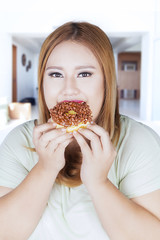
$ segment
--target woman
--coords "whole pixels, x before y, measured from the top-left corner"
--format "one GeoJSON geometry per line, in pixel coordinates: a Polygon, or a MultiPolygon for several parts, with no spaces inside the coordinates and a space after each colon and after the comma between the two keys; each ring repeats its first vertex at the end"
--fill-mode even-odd
{"type": "Polygon", "coordinates": [[[18,127],[10,133],[1,146],[0,165],[0,213],[0,239],[22,239],[39,240],[43,239],[70,240],[85,239],[83,240],[132,239],[155,239],[160,239],[160,209],[159,205],[160,197],[160,139],[151,129],[124,116],[119,116],[118,109],[117,92],[113,52],[108,38],[103,31],[96,26],[85,22],[79,23],[70,22],[63,25],[53,32],[45,41],[40,52],[39,65],[39,105],[40,111],[39,122],[29,121],[18,127]],[[94,123],[86,128],[73,133],[66,133],[64,129],[56,129],[56,124],[50,121],[49,109],[53,107],[59,102],[68,101],[86,101],[92,111],[94,123]]]}

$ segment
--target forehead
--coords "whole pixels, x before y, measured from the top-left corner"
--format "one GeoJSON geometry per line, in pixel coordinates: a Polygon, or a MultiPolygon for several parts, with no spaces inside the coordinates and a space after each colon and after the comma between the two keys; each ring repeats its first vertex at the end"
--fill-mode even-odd
{"type": "Polygon", "coordinates": [[[47,64],[47,65],[51,63],[53,64],[55,61],[56,65],[58,62],[65,62],[66,64],[70,61],[77,63],[79,63],[83,62],[84,65],[85,61],[87,64],[91,63],[96,65],[100,65],[99,64],[97,59],[89,47],[82,43],[80,43],[75,41],[67,40],[69,41],[65,41],[57,45],[52,51],[48,59],[47,64]],[[67,62],[65,61],[67,60],[67,62]]]}

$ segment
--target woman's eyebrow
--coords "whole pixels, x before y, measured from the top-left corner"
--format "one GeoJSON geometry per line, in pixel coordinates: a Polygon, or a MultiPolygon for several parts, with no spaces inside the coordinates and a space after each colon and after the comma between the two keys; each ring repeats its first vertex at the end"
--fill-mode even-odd
{"type": "Polygon", "coordinates": [[[59,66],[49,66],[51,67],[47,67],[46,70],[52,69],[63,70],[63,68],[59,66]]]}
{"type": "Polygon", "coordinates": [[[85,65],[83,66],[78,66],[74,69],[78,70],[81,69],[86,69],[84,68],[88,69],[87,68],[95,69],[97,68],[91,65],[85,65]]]}
{"type": "MultiPolygon", "coordinates": [[[[76,66],[75,68],[76,70],[83,69],[89,69],[87,68],[91,69],[95,69],[97,68],[91,65],[83,65],[85,66],[79,65],[81,66],[76,66]]],[[[63,70],[63,67],[57,66],[50,66],[45,69],[47,70],[52,69],[63,70]]]]}

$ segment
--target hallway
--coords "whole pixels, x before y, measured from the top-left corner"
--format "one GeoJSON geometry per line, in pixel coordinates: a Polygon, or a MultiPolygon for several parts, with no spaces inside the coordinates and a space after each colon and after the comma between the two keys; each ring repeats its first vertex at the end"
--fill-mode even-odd
{"type": "Polygon", "coordinates": [[[139,120],[140,120],[139,113],[140,115],[139,107],[140,109],[140,102],[139,98],[138,100],[129,100],[119,99],[119,109],[120,113],[128,116],[134,119],[139,120]]]}

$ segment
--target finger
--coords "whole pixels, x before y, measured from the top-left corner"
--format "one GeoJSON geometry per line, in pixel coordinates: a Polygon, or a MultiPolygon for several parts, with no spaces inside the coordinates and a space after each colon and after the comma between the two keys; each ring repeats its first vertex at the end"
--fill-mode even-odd
{"type": "Polygon", "coordinates": [[[70,143],[73,141],[73,137],[69,138],[64,141],[58,145],[57,150],[58,151],[62,154],[64,155],[64,151],[65,149],[69,144],[70,143]]]}
{"type": "Polygon", "coordinates": [[[50,118],[48,119],[48,123],[52,123],[53,125],[57,125],[57,123],[52,120],[54,119],[50,118]]]}
{"type": "Polygon", "coordinates": [[[87,158],[87,155],[91,154],[91,150],[89,146],[86,141],[82,135],[75,131],[74,133],[73,131],[73,135],[75,138],[80,147],[81,151],[85,158],[86,156],[87,158]]]}
{"type": "Polygon", "coordinates": [[[43,146],[47,146],[48,144],[48,142],[52,141],[57,139],[57,137],[61,136],[65,134],[66,134],[66,133],[65,129],[55,129],[51,130],[47,132],[46,132],[42,135],[41,136],[39,139],[39,143],[43,146]]]}
{"type": "Polygon", "coordinates": [[[54,153],[54,156],[57,163],[57,167],[60,169],[62,169],[64,167],[65,163],[65,154],[64,156],[65,149],[69,144],[72,140],[73,139],[66,139],[66,140],[58,145],[57,148],[54,153]]]}
{"type": "Polygon", "coordinates": [[[66,140],[62,143],[58,145],[57,150],[55,152],[59,157],[60,161],[61,160],[65,158],[64,153],[66,148],[72,141],[72,139],[68,139],[66,140]]]}
{"type": "Polygon", "coordinates": [[[47,131],[52,130],[50,129],[55,129],[56,125],[55,127],[55,124],[51,123],[46,123],[44,124],[38,125],[34,127],[33,134],[33,140],[34,144],[38,144],[37,143],[39,139],[42,135],[44,133],[47,131]]]}
{"type": "Polygon", "coordinates": [[[53,122],[52,118],[49,118],[48,120],[48,124],[49,123],[53,122]]]}
{"type": "Polygon", "coordinates": [[[104,151],[107,150],[111,143],[110,137],[108,132],[106,131],[101,127],[97,125],[88,125],[90,126],[86,127],[95,133],[100,137],[102,145],[104,151]]]}
{"type": "Polygon", "coordinates": [[[86,129],[79,129],[80,134],[81,134],[85,137],[90,140],[91,147],[93,152],[93,154],[97,156],[100,152],[101,151],[103,150],[100,138],[99,136],[90,130],[86,129]]]}
{"type": "Polygon", "coordinates": [[[59,136],[58,137],[53,139],[54,140],[49,141],[48,145],[45,147],[51,152],[52,152],[56,150],[59,144],[61,144],[67,140],[72,138],[73,141],[73,136],[72,134],[64,133],[66,134],[62,133],[64,134],[59,136]]]}

